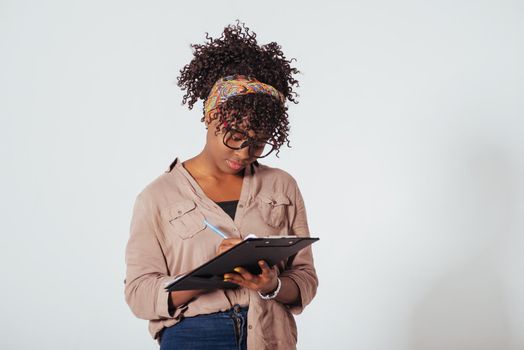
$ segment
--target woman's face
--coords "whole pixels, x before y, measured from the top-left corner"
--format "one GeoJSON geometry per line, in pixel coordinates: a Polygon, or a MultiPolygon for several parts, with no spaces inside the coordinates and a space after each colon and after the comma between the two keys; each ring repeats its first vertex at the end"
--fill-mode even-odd
{"type": "MultiPolygon", "coordinates": [[[[231,134],[225,135],[224,125],[221,127],[221,131],[215,134],[216,127],[218,123],[218,119],[214,119],[208,125],[206,141],[206,150],[208,154],[212,159],[219,170],[226,174],[237,174],[257,159],[254,155],[259,155],[262,150],[259,152],[258,148],[254,148],[255,153],[252,155],[249,154],[249,147],[245,147],[237,150],[232,149],[224,144],[224,136],[226,136],[227,143],[238,147],[245,139],[241,139],[237,137],[231,138],[231,134]]],[[[245,132],[250,138],[262,139],[252,130],[246,131],[241,124],[236,128],[245,132]]]]}

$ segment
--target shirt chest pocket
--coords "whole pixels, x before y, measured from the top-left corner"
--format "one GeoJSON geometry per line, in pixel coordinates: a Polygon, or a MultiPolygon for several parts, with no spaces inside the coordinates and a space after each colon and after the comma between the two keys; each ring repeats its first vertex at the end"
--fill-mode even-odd
{"type": "Polygon", "coordinates": [[[186,239],[191,238],[200,232],[205,229],[204,216],[200,210],[196,206],[195,202],[191,200],[184,200],[176,203],[163,211],[162,215],[168,226],[170,231],[173,232],[182,239],[186,239]]]}
{"type": "Polygon", "coordinates": [[[261,193],[258,197],[258,206],[262,217],[265,223],[272,227],[281,228],[287,219],[288,206],[290,205],[290,201],[288,197],[281,193],[268,193],[270,194],[261,193]]]}

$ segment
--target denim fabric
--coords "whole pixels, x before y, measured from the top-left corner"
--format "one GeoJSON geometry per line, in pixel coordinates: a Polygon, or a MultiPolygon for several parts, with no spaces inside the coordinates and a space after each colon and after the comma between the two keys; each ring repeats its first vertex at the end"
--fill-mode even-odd
{"type": "Polygon", "coordinates": [[[160,345],[160,350],[196,349],[203,350],[243,350],[247,349],[247,317],[248,307],[242,307],[235,305],[232,309],[222,312],[207,314],[184,318],[183,320],[171,327],[164,328],[161,334],[160,345]]]}

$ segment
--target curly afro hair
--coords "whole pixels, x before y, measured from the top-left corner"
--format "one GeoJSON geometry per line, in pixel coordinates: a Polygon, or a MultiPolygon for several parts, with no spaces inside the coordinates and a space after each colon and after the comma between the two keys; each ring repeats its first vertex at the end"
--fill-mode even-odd
{"type": "MultiPolygon", "coordinates": [[[[294,97],[299,95],[292,90],[294,85],[299,86],[298,81],[293,78],[293,74],[299,73],[299,70],[289,65],[295,59],[287,60],[278,44],[274,42],[259,46],[256,40],[256,34],[252,32],[242,23],[237,20],[235,25],[228,25],[224,30],[220,38],[213,39],[206,31],[207,44],[190,44],[194,51],[194,56],[190,63],[183,67],[178,78],[178,85],[183,90],[187,90],[181,102],[191,109],[198,99],[205,101],[216,81],[223,77],[231,75],[242,75],[254,77],[261,82],[272,86],[282,93],[286,100],[297,103],[294,97]]],[[[214,119],[218,119],[215,133],[220,132],[224,124],[231,125],[241,125],[263,135],[269,136],[269,140],[274,144],[278,155],[279,149],[284,142],[290,148],[288,136],[289,132],[288,109],[286,105],[271,95],[257,93],[233,96],[223,103],[213,112],[209,114],[209,122],[214,119]]],[[[202,116],[201,121],[205,120],[207,116],[202,116]]]]}

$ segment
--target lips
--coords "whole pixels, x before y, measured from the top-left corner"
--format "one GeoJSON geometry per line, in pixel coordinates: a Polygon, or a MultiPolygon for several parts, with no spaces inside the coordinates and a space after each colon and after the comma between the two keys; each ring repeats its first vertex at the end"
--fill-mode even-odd
{"type": "Polygon", "coordinates": [[[225,161],[227,162],[229,167],[234,170],[239,170],[246,166],[244,165],[246,164],[236,162],[228,159],[228,160],[225,161]]]}

